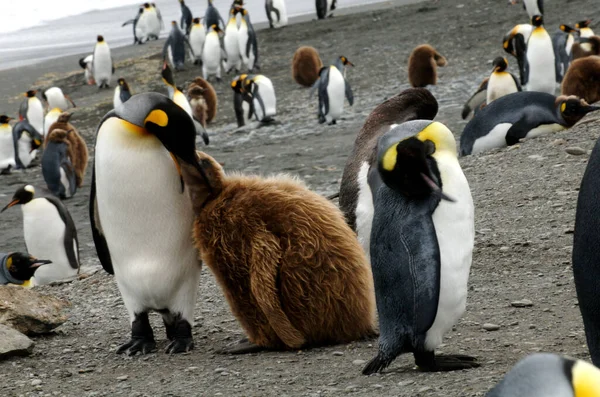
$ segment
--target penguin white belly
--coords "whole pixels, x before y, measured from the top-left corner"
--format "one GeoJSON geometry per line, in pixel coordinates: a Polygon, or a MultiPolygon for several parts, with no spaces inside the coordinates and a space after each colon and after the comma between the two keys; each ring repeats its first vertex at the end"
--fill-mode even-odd
{"type": "MultiPolygon", "coordinates": [[[[245,65],[250,69],[250,65],[249,65],[251,61],[246,51],[249,38],[248,31],[248,26],[244,20],[239,26],[238,34],[238,38],[239,48],[242,60],[245,65]]],[[[250,51],[250,56],[253,56],[252,51],[250,51]]]]}
{"type": "Polygon", "coordinates": [[[44,122],[43,134],[44,140],[48,133],[49,129],[52,124],[57,121],[59,116],[60,116],[60,109],[57,109],[59,110],[49,112],[45,117],[44,122]]]}
{"type": "Polygon", "coordinates": [[[506,134],[511,127],[512,127],[512,123],[502,123],[497,125],[487,134],[479,138],[474,142],[471,154],[475,154],[496,148],[501,148],[507,146],[506,139],[506,134]]]}
{"type": "Polygon", "coordinates": [[[252,115],[251,113],[250,115],[250,105],[248,102],[244,101],[242,101],[242,105],[244,121],[244,125],[249,125],[247,124],[251,121],[252,115]]]}
{"type": "Polygon", "coordinates": [[[39,99],[34,97],[29,99],[28,102],[27,120],[36,130],[39,133],[41,133],[43,129],[44,111],[42,103],[39,99]]]}
{"type": "Polygon", "coordinates": [[[205,68],[208,73],[212,74],[216,74],[220,68],[221,56],[221,49],[218,36],[215,32],[211,32],[207,37],[202,55],[203,63],[203,68],[205,68]]]}
{"type": "Polygon", "coordinates": [[[331,9],[333,1],[334,0],[327,0],[327,11],[328,13],[332,11],[331,9]]]}
{"type": "Polygon", "coordinates": [[[327,90],[329,107],[329,111],[326,117],[327,123],[339,119],[343,111],[345,92],[345,81],[340,71],[334,66],[330,66],[329,77],[329,81],[327,86],[327,90]]]}
{"type": "Polygon", "coordinates": [[[15,160],[14,145],[12,135],[12,131],[11,127],[0,127],[0,171],[7,169],[10,166],[14,168],[15,166],[15,160]]]}
{"type": "Polygon", "coordinates": [[[374,217],[374,207],[372,193],[368,183],[369,164],[367,162],[363,162],[357,176],[358,192],[357,203],[355,211],[357,236],[359,242],[362,246],[367,257],[370,262],[370,241],[373,217],[374,217]]]}
{"type": "Polygon", "coordinates": [[[510,94],[518,91],[517,85],[511,75],[507,72],[501,72],[497,73],[492,73],[488,81],[487,96],[486,104],[488,105],[496,99],[510,94]]]}
{"type": "Polygon", "coordinates": [[[18,142],[18,150],[19,158],[24,167],[27,168],[31,163],[34,157],[33,154],[35,154],[31,150],[31,146],[32,140],[30,136],[25,133],[24,132],[18,142]]]}
{"type": "Polygon", "coordinates": [[[114,95],[113,98],[113,106],[115,110],[123,104],[120,97],[121,91],[121,87],[119,86],[118,85],[115,89],[114,95]]]}
{"type": "Polygon", "coordinates": [[[440,170],[443,192],[457,202],[452,202],[441,200],[432,216],[439,247],[441,264],[440,292],[437,313],[431,328],[427,331],[425,345],[428,350],[433,350],[442,343],[443,335],[456,324],[466,309],[467,287],[474,243],[474,206],[468,182],[456,158],[446,154],[434,155],[440,170]]]}
{"type": "Polygon", "coordinates": [[[158,310],[166,308],[181,312],[184,317],[193,323],[193,307],[189,308],[190,297],[195,297],[200,277],[200,262],[191,236],[194,217],[188,193],[181,193],[180,177],[170,155],[157,138],[152,135],[129,137],[115,117],[106,121],[97,137],[96,150],[96,187],[99,218],[107,241],[118,285],[132,320],[135,312],[152,309],[158,310]],[[115,122],[114,128],[109,127],[115,122]]]}
{"type": "Polygon", "coordinates": [[[46,97],[48,104],[48,109],[52,109],[57,108],[65,110],[69,108],[69,104],[66,99],[61,89],[57,87],[52,87],[45,92],[46,97]]]}
{"type": "Polygon", "coordinates": [[[191,106],[188,101],[184,94],[178,90],[176,91],[175,91],[172,98],[175,103],[180,107],[185,110],[188,115],[193,118],[193,112],[191,106]]]}
{"type": "Polygon", "coordinates": [[[144,14],[148,13],[146,23],[146,34],[149,38],[149,36],[154,36],[158,37],[160,33],[161,28],[159,19],[156,10],[152,9],[151,10],[144,12],[144,14]]]}
{"type": "Polygon", "coordinates": [[[77,275],[77,269],[73,269],[70,265],[65,249],[64,238],[65,238],[66,226],[61,217],[56,207],[46,199],[41,198],[33,200],[22,206],[24,236],[28,253],[35,257],[49,260],[53,263],[40,267],[34,274],[34,285],[47,284],[54,281],[63,280],[77,275]]]}
{"type": "Polygon", "coordinates": [[[541,32],[534,31],[527,44],[527,51],[526,55],[529,66],[529,74],[528,78],[527,91],[536,91],[554,94],[556,89],[555,58],[554,51],[551,39],[545,30],[541,32]]]}
{"type": "Polygon", "coordinates": [[[558,132],[566,129],[565,127],[559,124],[547,124],[545,125],[541,125],[529,131],[525,137],[528,138],[534,138],[539,136],[542,135],[554,132],[558,132]]]}
{"type": "MultiPolygon", "coordinates": [[[[580,30],[580,37],[583,38],[588,38],[594,35],[593,29],[589,28],[583,28],[581,29],[580,30]]],[[[581,43],[580,45],[583,50],[588,51],[592,51],[592,45],[589,43],[581,43]]]]}
{"type": "Polygon", "coordinates": [[[227,56],[227,60],[225,69],[228,71],[235,67],[237,70],[241,69],[241,56],[238,37],[238,31],[236,25],[235,20],[231,20],[228,25],[226,29],[224,41],[224,45],[227,56]]]}
{"type": "Polygon", "coordinates": [[[112,60],[111,56],[110,49],[106,43],[97,43],[95,48],[93,62],[93,67],[94,77],[98,86],[104,83],[106,84],[110,84],[112,76],[112,60]]]}
{"type": "Polygon", "coordinates": [[[69,179],[65,171],[61,166],[60,168],[60,182],[63,187],[64,187],[65,191],[65,197],[67,198],[71,197],[71,188],[69,179]]]}
{"type": "Polygon", "coordinates": [[[258,87],[258,94],[262,100],[264,107],[264,114],[260,103],[256,97],[254,101],[255,112],[257,112],[257,117],[260,113],[259,121],[264,119],[272,117],[276,115],[276,98],[274,88],[271,80],[263,76],[259,76],[254,80],[258,87]]]}
{"type": "MultiPolygon", "coordinates": [[[[565,48],[567,55],[571,56],[572,47],[574,43],[574,38],[572,34],[569,34],[567,40],[566,46],[565,48]]],[[[565,73],[567,72],[565,71],[564,71],[565,73]]]]}
{"type": "Polygon", "coordinates": [[[274,22],[273,23],[274,27],[278,28],[279,27],[286,26],[288,23],[288,18],[285,3],[283,0],[273,0],[272,3],[274,8],[279,11],[279,19],[277,19],[277,15],[273,12],[271,12],[271,18],[274,22]]]}
{"type": "Polygon", "coordinates": [[[206,34],[204,28],[200,25],[194,25],[191,30],[189,39],[190,45],[194,54],[197,59],[201,59],[204,45],[206,38],[206,34]]]}

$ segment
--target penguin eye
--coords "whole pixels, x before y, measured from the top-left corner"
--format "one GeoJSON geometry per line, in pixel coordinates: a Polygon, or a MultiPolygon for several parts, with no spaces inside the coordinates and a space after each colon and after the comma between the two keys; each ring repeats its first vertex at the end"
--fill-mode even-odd
{"type": "Polygon", "coordinates": [[[426,140],[424,143],[425,153],[428,156],[434,155],[432,154],[435,153],[435,144],[430,140],[426,140]]]}

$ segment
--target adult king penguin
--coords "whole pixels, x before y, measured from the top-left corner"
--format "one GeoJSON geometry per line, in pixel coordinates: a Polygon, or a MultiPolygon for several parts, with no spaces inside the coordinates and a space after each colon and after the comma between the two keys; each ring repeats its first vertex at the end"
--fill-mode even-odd
{"type": "Polygon", "coordinates": [[[249,123],[254,113],[254,109],[252,93],[247,90],[244,81],[247,75],[241,75],[232,80],[231,85],[232,89],[234,92],[234,110],[236,115],[236,119],[238,127],[242,127],[249,123]]]}
{"type": "Polygon", "coordinates": [[[243,8],[239,8],[234,12],[241,13],[242,17],[238,33],[239,47],[243,62],[246,66],[250,74],[256,69],[261,69],[258,65],[258,45],[256,33],[250,20],[249,14],[247,10],[243,8]]]}
{"type": "MultiPolygon", "coordinates": [[[[588,20],[581,21],[576,23],[575,27],[579,30],[579,34],[580,38],[589,38],[595,35],[594,34],[593,30],[588,26],[590,26],[592,21],[591,19],[586,19],[588,20]]],[[[587,43],[581,43],[581,46],[584,51],[591,51],[592,47],[591,44],[587,43]]]]}
{"type": "Polygon", "coordinates": [[[204,46],[202,55],[203,65],[202,63],[203,77],[204,79],[208,80],[209,76],[214,75],[216,76],[216,81],[221,82],[221,61],[224,57],[224,51],[221,47],[219,35],[222,31],[217,24],[213,24],[209,29],[204,46]]]}
{"type": "Polygon", "coordinates": [[[337,0],[316,0],[316,7],[317,15],[318,19],[325,19],[326,17],[330,17],[332,16],[332,12],[336,9],[336,4],[337,0]]]}
{"type": "Polygon", "coordinates": [[[508,62],[506,58],[502,57],[497,57],[493,62],[493,71],[489,78],[487,87],[486,102],[489,106],[494,100],[506,95],[516,92],[521,91],[521,87],[516,77],[506,70],[508,66],[508,62]]]}
{"type": "Polygon", "coordinates": [[[47,258],[52,264],[38,268],[32,280],[32,285],[40,285],[71,278],[78,274],[80,266],[77,233],[74,223],[69,212],[62,202],[44,189],[35,188],[31,185],[26,185],[19,188],[15,193],[10,203],[3,208],[0,212],[4,212],[8,208],[17,205],[21,206],[23,217],[23,227],[24,237],[28,253],[36,257],[47,258]]]}
{"type": "Polygon", "coordinates": [[[74,167],[69,157],[68,152],[70,150],[70,143],[67,137],[71,132],[56,128],[49,133],[43,153],[41,163],[43,176],[48,188],[53,194],[61,199],[66,199],[72,197],[75,193],[77,189],[76,175],[74,167]]]}
{"type": "Polygon", "coordinates": [[[319,110],[318,117],[321,124],[326,122],[330,125],[335,124],[337,120],[343,112],[344,100],[346,97],[351,107],[353,105],[354,99],[351,87],[344,77],[345,73],[345,65],[355,66],[344,56],[340,56],[333,65],[321,68],[319,74],[319,78],[313,87],[318,89],[319,105],[319,110]]]}
{"type": "Polygon", "coordinates": [[[42,141],[43,139],[39,132],[26,120],[22,120],[13,126],[12,130],[13,142],[15,153],[15,159],[16,169],[24,169],[30,166],[32,161],[37,157],[38,148],[42,145],[42,141]]]}
{"type": "MultiPolygon", "coordinates": [[[[536,15],[543,15],[543,0],[523,0],[523,7],[527,12],[529,16],[530,19],[534,17],[536,15]]],[[[513,5],[517,3],[518,0],[510,0],[513,5]]]]}
{"type": "Polygon", "coordinates": [[[37,269],[41,266],[52,262],[48,260],[39,260],[25,253],[17,252],[11,253],[0,253],[0,285],[12,284],[27,287],[31,287],[31,279],[37,269]]]}
{"type": "Polygon", "coordinates": [[[115,108],[119,107],[128,100],[132,96],[128,85],[124,78],[118,78],[118,84],[115,90],[113,98],[113,107],[115,108]]]}
{"type": "Polygon", "coordinates": [[[474,358],[462,355],[444,356],[435,354],[435,350],[442,342],[444,334],[456,324],[466,309],[467,287],[474,243],[474,208],[469,185],[459,164],[453,133],[441,123],[428,120],[412,120],[393,127],[388,131],[381,130],[375,161],[367,176],[367,182],[372,193],[373,209],[370,238],[370,256],[373,273],[380,329],[379,352],[362,370],[367,375],[384,370],[399,354],[412,352],[417,366],[424,371],[450,371],[479,367],[474,358]]]}
{"type": "Polygon", "coordinates": [[[35,128],[38,133],[42,133],[43,129],[44,114],[44,110],[42,102],[36,96],[38,90],[30,90],[25,93],[26,99],[21,103],[19,111],[19,120],[26,120],[35,128]]]}
{"type": "Polygon", "coordinates": [[[205,25],[208,30],[214,25],[220,26],[221,30],[225,29],[225,24],[218,10],[213,4],[213,0],[208,0],[208,5],[205,14],[204,21],[205,25]]]}
{"type": "Polygon", "coordinates": [[[521,138],[533,138],[547,133],[560,131],[572,127],[588,113],[593,111],[600,110],[599,106],[590,106],[583,100],[574,96],[556,96],[540,92],[517,92],[498,99],[483,108],[475,116],[466,126],[461,136],[460,147],[461,156],[479,153],[495,148],[500,148],[517,144],[521,138]]]}
{"type": "Polygon", "coordinates": [[[98,34],[97,38],[97,42],[94,49],[93,61],[93,72],[96,85],[100,88],[109,88],[114,70],[110,48],[102,36],[98,34]]]}
{"type": "Polygon", "coordinates": [[[140,29],[140,36],[137,38],[140,44],[150,40],[158,40],[161,28],[161,20],[160,13],[157,8],[149,3],[143,3],[143,11],[139,18],[138,25],[137,25],[140,29]]]}
{"type": "Polygon", "coordinates": [[[192,328],[197,291],[200,278],[201,264],[191,236],[194,217],[191,201],[185,189],[176,156],[191,163],[196,161],[194,124],[186,112],[167,97],[156,93],[136,94],[120,108],[109,112],[100,123],[96,136],[94,168],[90,200],[90,213],[93,236],[99,258],[105,270],[114,275],[131,321],[131,340],[120,347],[117,352],[133,355],[139,352],[145,354],[155,350],[156,345],[148,317],[149,311],[157,311],[162,315],[169,341],[166,353],[182,353],[193,348],[192,328]]]}
{"type": "Polygon", "coordinates": [[[62,90],[58,87],[51,87],[42,93],[42,97],[47,104],[48,109],[50,110],[55,108],[59,108],[63,110],[66,110],[71,107],[77,107],[73,101],[68,95],[64,94],[62,90]]]}
{"type": "Polygon", "coordinates": [[[246,92],[250,93],[253,100],[253,110],[257,121],[265,123],[271,122],[276,114],[276,97],[274,88],[271,80],[267,77],[263,75],[251,75],[246,77],[243,84],[246,92]]]}
{"type": "Polygon", "coordinates": [[[171,31],[163,47],[163,58],[164,60],[168,59],[174,69],[178,71],[183,70],[186,56],[186,49],[190,51],[192,60],[196,58],[196,57],[187,38],[179,28],[176,21],[171,22],[172,27],[171,31]]]}
{"type": "Polygon", "coordinates": [[[15,152],[11,125],[8,123],[13,119],[5,115],[0,115],[0,174],[5,174],[10,172],[10,170],[16,166],[15,159],[15,152]]]}
{"type": "Polygon", "coordinates": [[[237,74],[241,69],[242,65],[242,60],[238,36],[238,30],[236,18],[236,13],[235,9],[232,9],[225,31],[224,42],[224,47],[227,57],[227,59],[223,61],[223,67],[228,74],[234,68],[237,74]]]}
{"type": "Polygon", "coordinates": [[[527,80],[527,62],[526,57],[527,43],[534,27],[530,24],[519,24],[514,27],[503,37],[503,47],[504,51],[514,56],[517,60],[519,69],[521,85],[525,85],[527,80]]]}
{"type": "Polygon", "coordinates": [[[265,8],[269,23],[270,28],[279,28],[288,25],[288,18],[285,4],[285,0],[265,0],[265,8]]]}
{"type": "Polygon", "coordinates": [[[576,360],[547,353],[537,353],[526,357],[517,363],[508,373],[500,383],[487,393],[485,397],[589,397],[600,396],[600,369],[582,360],[576,360]]]}
{"type": "Polygon", "coordinates": [[[204,45],[206,38],[206,32],[204,27],[201,22],[200,18],[194,18],[192,21],[192,25],[189,37],[189,42],[192,50],[194,54],[194,64],[202,64],[202,53],[204,45]]]}
{"type": "Polygon", "coordinates": [[[86,84],[91,85],[95,85],[95,81],[93,77],[93,73],[92,69],[93,65],[92,59],[93,61],[93,54],[88,55],[79,59],[79,64],[82,69],[84,69],[84,80],[86,84]]]}
{"type": "Polygon", "coordinates": [[[191,11],[187,5],[185,4],[184,0],[179,0],[180,5],[181,9],[181,15],[180,24],[181,28],[185,33],[188,37],[192,26],[192,21],[193,19],[191,11]]]}
{"type": "Polygon", "coordinates": [[[531,22],[534,28],[527,42],[526,58],[527,60],[526,91],[532,91],[545,92],[550,94],[554,94],[556,89],[556,70],[554,49],[552,39],[543,26],[543,19],[541,15],[537,15],[533,17],[531,22]]]}
{"type": "Polygon", "coordinates": [[[142,34],[141,29],[139,25],[139,21],[144,12],[145,8],[143,5],[138,8],[138,12],[134,18],[127,21],[122,24],[121,27],[124,27],[132,23],[133,27],[134,45],[137,44],[143,44],[143,43],[140,39],[140,38],[142,34]]]}
{"type": "Polygon", "coordinates": [[[569,67],[572,57],[572,49],[575,39],[573,33],[577,31],[569,26],[562,24],[559,29],[552,37],[553,45],[555,54],[556,72],[556,79],[557,83],[561,83],[569,67]]]}

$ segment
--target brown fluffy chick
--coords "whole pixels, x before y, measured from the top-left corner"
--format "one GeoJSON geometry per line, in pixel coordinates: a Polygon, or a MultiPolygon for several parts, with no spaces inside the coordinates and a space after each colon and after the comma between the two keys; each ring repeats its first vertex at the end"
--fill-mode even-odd
{"type": "Polygon", "coordinates": [[[417,47],[413,50],[409,58],[408,73],[409,81],[412,87],[425,87],[428,85],[435,85],[437,82],[437,66],[444,67],[447,63],[446,58],[437,52],[432,46],[425,44],[417,47]]]}

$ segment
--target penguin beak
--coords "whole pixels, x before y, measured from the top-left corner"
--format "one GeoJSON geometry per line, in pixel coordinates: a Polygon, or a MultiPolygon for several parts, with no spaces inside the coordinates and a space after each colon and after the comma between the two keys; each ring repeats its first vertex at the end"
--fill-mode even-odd
{"type": "Polygon", "coordinates": [[[455,202],[457,201],[453,199],[445,194],[441,189],[430,177],[423,173],[420,173],[421,176],[426,183],[432,190],[435,194],[439,194],[441,199],[451,202],[455,202]]]}
{"type": "Polygon", "coordinates": [[[600,110],[600,106],[593,106],[589,105],[581,108],[582,113],[585,114],[599,110],[600,110]]]}
{"type": "Polygon", "coordinates": [[[36,269],[46,264],[50,264],[53,262],[50,260],[41,260],[35,259],[35,263],[34,263],[31,265],[30,266],[31,269],[36,269]]]}
{"type": "Polygon", "coordinates": [[[18,199],[13,199],[13,201],[12,201],[1,210],[0,209],[0,213],[4,212],[4,211],[13,206],[19,203],[21,201],[18,199]]]}

